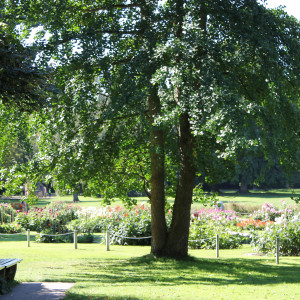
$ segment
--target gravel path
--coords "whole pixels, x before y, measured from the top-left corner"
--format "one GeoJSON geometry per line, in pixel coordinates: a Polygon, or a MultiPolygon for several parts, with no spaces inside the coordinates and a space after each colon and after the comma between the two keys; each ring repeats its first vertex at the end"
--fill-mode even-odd
{"type": "Polygon", "coordinates": [[[75,283],[53,282],[24,282],[14,288],[10,293],[0,296],[1,300],[58,300],[63,299],[65,295],[66,290],[70,289],[75,283]]]}

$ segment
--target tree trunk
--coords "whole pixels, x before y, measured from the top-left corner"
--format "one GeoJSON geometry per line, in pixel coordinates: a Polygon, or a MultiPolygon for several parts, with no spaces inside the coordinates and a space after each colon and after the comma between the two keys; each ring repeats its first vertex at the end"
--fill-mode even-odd
{"type": "Polygon", "coordinates": [[[193,162],[193,137],[190,130],[190,125],[188,115],[189,114],[185,113],[180,116],[179,125],[179,140],[180,162],[180,171],[175,200],[173,208],[173,216],[166,249],[166,253],[170,256],[175,257],[183,257],[187,255],[188,251],[188,242],[190,222],[190,214],[193,192],[195,177],[195,166],[193,162]]]}
{"type": "Polygon", "coordinates": [[[220,193],[219,186],[218,184],[212,184],[211,187],[211,192],[216,193],[220,193]]]}
{"type": "Polygon", "coordinates": [[[151,252],[154,254],[159,256],[164,255],[164,249],[166,244],[167,234],[167,228],[165,216],[165,196],[164,183],[165,177],[164,168],[165,170],[164,161],[164,141],[163,130],[153,125],[155,117],[160,111],[160,100],[157,94],[157,88],[154,87],[151,94],[148,99],[150,117],[152,125],[151,133],[150,137],[151,141],[151,147],[150,151],[151,161],[151,213],[152,231],[151,252]]]}
{"type": "MultiPolygon", "coordinates": [[[[193,137],[191,133],[188,113],[183,111],[179,117],[179,125],[178,146],[180,158],[179,173],[178,181],[175,199],[173,207],[173,213],[171,225],[165,250],[165,254],[172,257],[178,258],[187,256],[188,250],[188,242],[190,222],[190,214],[195,176],[195,167],[193,161],[193,137]]],[[[178,0],[175,6],[176,17],[175,18],[174,24],[176,28],[175,34],[176,38],[180,39],[183,31],[184,7],[184,1],[178,0]]],[[[181,88],[179,84],[176,88],[175,102],[180,103],[181,93],[181,88]]],[[[182,57],[180,53],[175,59],[176,63],[180,64],[182,57]]]]}
{"type": "Polygon", "coordinates": [[[249,192],[247,182],[242,179],[240,183],[239,192],[239,193],[244,194],[248,194],[249,192]]]}
{"type": "Polygon", "coordinates": [[[79,198],[78,197],[78,193],[74,193],[73,196],[73,202],[75,203],[76,202],[80,202],[79,198]]]}

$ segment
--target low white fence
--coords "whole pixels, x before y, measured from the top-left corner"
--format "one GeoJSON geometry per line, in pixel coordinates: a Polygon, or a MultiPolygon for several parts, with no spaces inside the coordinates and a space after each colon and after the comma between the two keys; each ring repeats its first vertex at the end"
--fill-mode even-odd
{"type": "MultiPolygon", "coordinates": [[[[219,258],[220,251],[219,246],[219,234],[217,234],[215,238],[216,240],[216,250],[215,248],[216,254],[216,258],[219,258]]],[[[110,249],[110,233],[108,230],[106,233],[106,251],[109,251],[110,249]]],[[[276,241],[276,263],[279,264],[279,239],[277,236],[276,241]]],[[[152,238],[152,236],[146,237],[141,237],[137,238],[133,237],[126,237],[113,234],[113,237],[118,237],[126,239],[145,239],[152,238]]],[[[189,242],[194,242],[206,240],[210,240],[208,239],[202,239],[200,240],[189,240],[189,242]]],[[[213,239],[212,237],[211,239],[213,239]]]]}
{"type": "MultiPolygon", "coordinates": [[[[47,235],[49,234],[40,234],[43,236],[50,236],[54,237],[73,234],[74,236],[74,249],[78,249],[78,234],[77,230],[73,230],[75,231],[63,234],[47,235]]],[[[148,239],[152,238],[152,236],[144,237],[126,237],[115,234],[112,234],[112,238],[113,240],[116,236],[117,237],[125,239],[131,239],[135,240],[148,239]]],[[[106,238],[106,251],[110,251],[111,232],[107,231],[105,236],[106,238]]],[[[279,255],[280,257],[279,250],[279,239],[277,236],[276,241],[276,263],[279,264],[279,255]]],[[[217,234],[215,238],[216,240],[216,250],[215,248],[216,254],[216,258],[219,258],[219,252],[220,254],[219,247],[219,235],[217,234]]],[[[24,235],[22,234],[26,233],[25,231],[23,232],[11,234],[6,234],[0,233],[0,238],[3,236],[24,235]]],[[[30,247],[30,230],[27,230],[27,243],[27,247],[30,247]]],[[[203,241],[203,239],[202,239],[200,240],[188,240],[191,242],[203,241]]],[[[210,240],[208,239],[204,239],[205,240],[210,240]]]]}

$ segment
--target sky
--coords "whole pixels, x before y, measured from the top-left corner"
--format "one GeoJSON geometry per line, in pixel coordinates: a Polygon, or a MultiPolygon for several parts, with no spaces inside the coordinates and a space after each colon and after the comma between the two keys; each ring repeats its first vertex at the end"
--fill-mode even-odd
{"type": "Polygon", "coordinates": [[[281,5],[286,7],[285,11],[290,15],[292,15],[298,19],[299,21],[300,19],[300,1],[298,0],[267,0],[267,7],[272,8],[273,8],[277,7],[281,5]]]}

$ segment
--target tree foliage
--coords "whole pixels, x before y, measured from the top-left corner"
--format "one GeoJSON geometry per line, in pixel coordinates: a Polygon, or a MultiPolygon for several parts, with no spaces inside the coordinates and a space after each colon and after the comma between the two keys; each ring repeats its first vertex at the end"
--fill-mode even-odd
{"type": "Polygon", "coordinates": [[[22,111],[32,111],[37,109],[46,103],[47,96],[46,93],[51,90],[51,86],[46,83],[45,73],[34,64],[35,54],[29,47],[24,47],[18,38],[14,34],[12,26],[2,22],[0,25],[0,101],[4,104],[22,111]]]}

